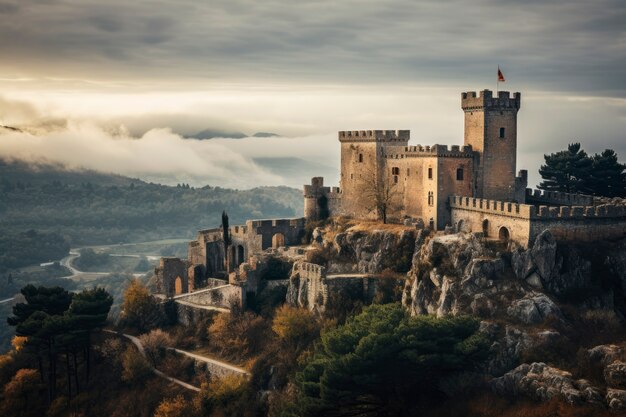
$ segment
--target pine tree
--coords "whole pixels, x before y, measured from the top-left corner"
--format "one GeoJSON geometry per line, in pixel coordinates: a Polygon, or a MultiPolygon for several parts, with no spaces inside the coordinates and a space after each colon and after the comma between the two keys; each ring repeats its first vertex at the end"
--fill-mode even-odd
{"type": "Polygon", "coordinates": [[[610,149],[606,149],[601,154],[595,154],[592,158],[592,162],[590,175],[587,181],[586,187],[591,194],[609,197],[626,197],[626,165],[618,162],[618,157],[615,151],[610,149]]]}
{"type": "Polygon", "coordinates": [[[590,176],[592,164],[592,160],[581,147],[580,143],[573,143],[568,145],[568,149],[547,155],[544,154],[545,164],[540,167],[539,172],[543,179],[539,186],[540,189],[551,191],[560,191],[570,193],[588,193],[587,184],[590,176]]]}
{"type": "Polygon", "coordinates": [[[487,357],[489,342],[478,332],[479,322],[474,318],[462,316],[438,318],[431,316],[410,317],[398,303],[368,306],[361,314],[350,319],[345,324],[324,333],[315,353],[296,376],[298,395],[290,415],[305,417],[322,415],[343,416],[395,416],[418,415],[418,411],[423,405],[446,399],[440,387],[441,382],[473,368],[487,357]]]}

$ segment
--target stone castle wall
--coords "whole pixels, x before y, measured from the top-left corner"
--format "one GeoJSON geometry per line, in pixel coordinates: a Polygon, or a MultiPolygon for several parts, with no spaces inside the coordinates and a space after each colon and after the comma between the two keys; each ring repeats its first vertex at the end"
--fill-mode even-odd
{"type": "Polygon", "coordinates": [[[475,232],[484,232],[487,237],[502,238],[501,231],[505,227],[509,237],[526,247],[544,230],[550,229],[557,240],[573,242],[585,242],[609,239],[618,239],[626,236],[626,206],[622,204],[606,204],[594,206],[537,206],[466,197],[452,196],[450,202],[452,224],[458,229],[475,232]]]}
{"type": "Polygon", "coordinates": [[[185,260],[181,260],[180,258],[168,257],[164,257],[160,259],[159,267],[155,268],[156,284],[156,293],[165,294],[168,298],[178,294],[186,293],[190,291],[188,277],[188,271],[189,263],[185,260]]]}
{"type": "Polygon", "coordinates": [[[325,267],[316,264],[304,262],[296,262],[293,266],[287,293],[287,302],[292,305],[300,307],[307,308],[312,311],[322,312],[326,307],[329,301],[329,297],[335,294],[346,294],[349,298],[362,300],[367,303],[371,302],[375,295],[379,278],[368,275],[337,275],[327,276],[325,267]]]}
{"type": "Polygon", "coordinates": [[[286,219],[248,220],[245,225],[234,225],[229,228],[231,240],[231,244],[226,250],[223,240],[223,233],[221,228],[208,229],[199,231],[195,239],[188,244],[188,260],[183,260],[179,258],[161,258],[160,266],[154,269],[157,276],[157,293],[171,297],[177,294],[192,292],[197,289],[206,287],[211,278],[225,276],[236,269],[252,256],[269,248],[275,248],[288,246],[299,245],[304,234],[305,218],[286,219]],[[176,282],[179,278],[181,288],[180,292],[176,292],[176,282]]]}
{"type": "Polygon", "coordinates": [[[599,199],[595,197],[586,195],[542,190],[535,190],[528,188],[525,191],[525,199],[527,203],[532,204],[553,205],[562,206],[560,205],[577,206],[590,206],[599,204],[599,199]]]}

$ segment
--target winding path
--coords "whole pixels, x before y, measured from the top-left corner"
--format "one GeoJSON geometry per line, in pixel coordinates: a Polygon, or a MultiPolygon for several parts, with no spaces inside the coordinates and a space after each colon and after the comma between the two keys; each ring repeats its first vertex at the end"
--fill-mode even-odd
{"type": "MultiPolygon", "coordinates": [[[[154,373],[159,376],[185,388],[196,392],[200,392],[200,388],[175,378],[171,377],[149,364],[154,373]]],[[[104,329],[104,331],[110,333],[127,338],[134,344],[142,355],[142,356],[147,357],[143,346],[138,338],[134,336],[113,331],[113,330],[104,329]]]]}
{"type": "MultiPolygon", "coordinates": [[[[232,364],[204,356],[190,352],[175,348],[168,348],[168,349],[202,362],[225,369],[225,370],[246,376],[251,375],[248,371],[232,364]]],[[[199,392],[200,388],[180,380],[167,375],[151,365],[150,365],[154,373],[161,377],[166,379],[187,389],[199,392]]],[[[142,355],[146,357],[145,351],[140,339],[135,336],[117,332],[112,330],[104,329],[105,332],[125,337],[131,341],[137,348],[142,355]]]]}

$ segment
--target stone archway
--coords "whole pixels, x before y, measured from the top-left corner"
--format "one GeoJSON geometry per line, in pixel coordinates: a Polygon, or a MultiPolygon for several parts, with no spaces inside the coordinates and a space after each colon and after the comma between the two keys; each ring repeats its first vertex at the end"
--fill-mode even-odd
{"type": "Polygon", "coordinates": [[[272,247],[274,248],[278,248],[284,246],[285,246],[285,236],[281,233],[277,233],[273,235],[272,240],[272,247]]]}
{"type": "Polygon", "coordinates": [[[485,237],[489,237],[489,221],[488,219],[484,219],[482,223],[482,228],[483,236],[485,237]]]}
{"type": "Polygon", "coordinates": [[[457,232],[462,232],[467,233],[471,232],[471,226],[466,219],[462,219],[457,222],[457,232]]]}
{"type": "Polygon", "coordinates": [[[507,242],[510,240],[510,234],[509,229],[503,226],[501,227],[500,227],[498,236],[500,241],[507,242]]]}
{"type": "Polygon", "coordinates": [[[179,295],[183,293],[183,286],[182,279],[179,275],[175,280],[175,295],[179,295]]]}

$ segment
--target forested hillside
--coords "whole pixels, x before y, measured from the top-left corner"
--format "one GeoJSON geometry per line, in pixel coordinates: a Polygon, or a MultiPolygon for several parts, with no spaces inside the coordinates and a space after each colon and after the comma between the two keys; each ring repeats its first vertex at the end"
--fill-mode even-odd
{"type": "Polygon", "coordinates": [[[294,217],[302,214],[302,199],[300,190],[286,187],[264,187],[247,190],[235,190],[209,186],[194,188],[187,185],[169,186],[154,184],[115,175],[109,175],[87,171],[64,171],[59,167],[49,165],[33,167],[20,163],[0,162],[0,234],[18,234],[33,229],[39,232],[56,232],[65,237],[72,246],[94,244],[152,240],[167,237],[191,237],[198,229],[219,226],[221,210],[228,211],[232,224],[237,224],[251,218],[294,217]]]}

